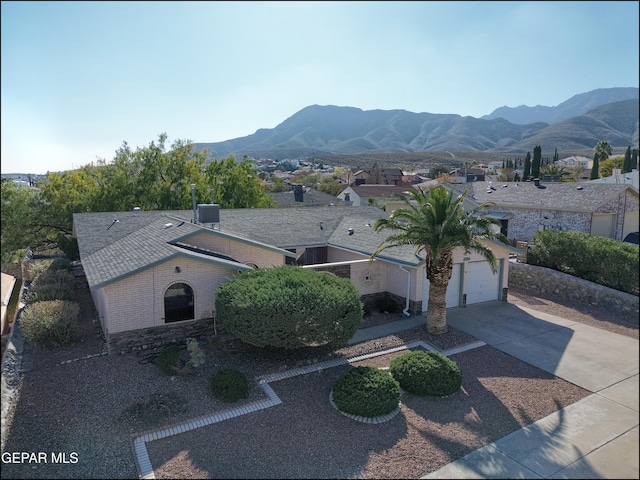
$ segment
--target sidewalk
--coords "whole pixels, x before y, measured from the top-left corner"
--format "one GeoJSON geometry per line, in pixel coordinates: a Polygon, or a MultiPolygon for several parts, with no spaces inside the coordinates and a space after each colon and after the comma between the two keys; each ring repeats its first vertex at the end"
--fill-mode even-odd
{"type": "MultiPolygon", "coordinates": [[[[639,478],[639,341],[566,319],[497,301],[447,310],[447,323],[508,354],[592,392],[590,396],[476,451],[422,478],[630,478],[639,478]]],[[[423,324],[426,317],[420,316],[359,330],[352,339],[352,343],[391,334],[423,324]]]]}

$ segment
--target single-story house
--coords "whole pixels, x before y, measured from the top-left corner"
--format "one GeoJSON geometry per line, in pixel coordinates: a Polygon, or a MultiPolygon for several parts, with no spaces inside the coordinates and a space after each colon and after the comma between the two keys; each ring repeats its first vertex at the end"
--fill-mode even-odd
{"type": "Polygon", "coordinates": [[[351,205],[357,207],[370,205],[370,201],[381,207],[385,207],[385,210],[390,211],[387,207],[396,208],[402,204],[395,199],[393,195],[397,194],[404,195],[406,191],[412,188],[417,188],[413,185],[399,185],[364,184],[360,185],[351,185],[344,188],[336,197],[345,202],[351,202],[351,205]]]}
{"type": "MultiPolygon", "coordinates": [[[[215,332],[215,294],[217,287],[233,276],[252,269],[291,264],[328,271],[351,280],[358,289],[365,304],[383,295],[394,299],[407,314],[419,314],[427,310],[428,290],[424,260],[416,256],[414,247],[387,249],[370,263],[370,256],[385,238],[384,234],[374,232],[373,222],[388,215],[376,206],[348,207],[343,206],[271,209],[219,209],[217,205],[199,205],[195,211],[141,211],[74,214],[74,233],[77,238],[82,265],[110,351],[125,351],[143,344],[160,345],[177,339],[215,332]]],[[[509,246],[492,242],[491,246],[499,261],[498,273],[493,274],[485,260],[477,254],[455,251],[454,270],[447,294],[447,306],[461,307],[478,302],[507,299],[509,246]]]]}
{"type": "Polygon", "coordinates": [[[585,233],[623,240],[628,233],[638,231],[639,221],[639,194],[638,189],[629,184],[613,184],[589,182],[546,182],[536,181],[522,182],[477,182],[451,186],[460,192],[469,188],[473,189],[465,196],[465,209],[471,209],[484,202],[490,202],[494,204],[486,209],[488,213],[501,220],[503,234],[514,244],[519,241],[530,242],[537,231],[547,229],[580,231],[585,233]]]}

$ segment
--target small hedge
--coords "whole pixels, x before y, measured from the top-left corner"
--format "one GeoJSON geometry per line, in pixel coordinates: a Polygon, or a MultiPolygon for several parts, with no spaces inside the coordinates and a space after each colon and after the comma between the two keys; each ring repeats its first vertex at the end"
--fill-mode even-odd
{"type": "Polygon", "coordinates": [[[392,360],[390,364],[390,373],[399,383],[402,389],[417,395],[439,397],[451,395],[460,389],[462,382],[462,374],[457,364],[444,355],[436,352],[426,351],[412,351],[404,354],[392,360]]]}
{"type": "Polygon", "coordinates": [[[79,315],[79,304],[64,300],[52,300],[50,301],[40,301],[26,306],[20,315],[19,319],[20,329],[27,342],[46,348],[61,348],[77,342],[77,326],[79,315]]]}
{"type": "Polygon", "coordinates": [[[174,345],[172,346],[166,347],[161,351],[156,359],[156,364],[163,373],[167,375],[172,375],[174,372],[174,368],[179,366],[181,351],[180,347],[174,345]]]}
{"type": "Polygon", "coordinates": [[[248,397],[249,387],[246,376],[242,372],[230,368],[226,368],[219,371],[212,376],[209,384],[211,393],[217,398],[225,402],[234,402],[248,397]]]}
{"type": "Polygon", "coordinates": [[[375,417],[392,413],[400,404],[400,387],[397,381],[386,371],[371,366],[360,366],[351,370],[334,383],[332,392],[333,401],[338,409],[343,412],[354,415],[366,417],[375,417]]]}

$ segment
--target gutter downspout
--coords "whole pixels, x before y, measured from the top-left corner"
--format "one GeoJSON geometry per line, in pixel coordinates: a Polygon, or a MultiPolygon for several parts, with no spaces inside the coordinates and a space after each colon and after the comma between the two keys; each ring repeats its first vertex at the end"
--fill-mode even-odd
{"type": "Polygon", "coordinates": [[[399,266],[399,269],[407,273],[408,274],[407,279],[407,285],[406,304],[405,308],[402,312],[405,316],[409,316],[411,315],[409,311],[410,303],[411,276],[411,272],[407,270],[402,266],[399,266]]]}

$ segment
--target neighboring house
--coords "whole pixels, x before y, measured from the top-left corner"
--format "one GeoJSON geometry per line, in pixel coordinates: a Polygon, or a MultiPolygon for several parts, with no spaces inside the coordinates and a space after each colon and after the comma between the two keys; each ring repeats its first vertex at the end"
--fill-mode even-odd
{"type": "Polygon", "coordinates": [[[394,194],[404,195],[407,190],[415,187],[411,185],[388,185],[372,184],[370,185],[364,184],[362,185],[354,185],[348,186],[336,197],[346,202],[353,202],[350,204],[356,207],[369,205],[373,203],[381,207],[385,207],[385,210],[390,211],[387,207],[396,208],[402,204],[394,199],[394,194]]]}
{"type": "Polygon", "coordinates": [[[501,220],[503,233],[514,244],[519,241],[529,242],[537,231],[546,229],[571,230],[622,240],[628,233],[638,231],[639,190],[628,184],[613,184],[586,182],[531,182],[475,182],[470,184],[452,186],[461,192],[469,188],[473,189],[465,196],[465,208],[471,209],[484,202],[493,202],[487,210],[492,216],[501,220]]]}
{"type": "Polygon", "coordinates": [[[346,174],[341,177],[341,180],[345,182],[348,185],[354,184],[359,185],[367,183],[371,183],[371,176],[369,172],[365,170],[359,169],[350,169],[346,174]]]}
{"type": "Polygon", "coordinates": [[[631,185],[637,189],[640,189],[639,178],[639,173],[637,169],[634,169],[630,172],[622,174],[620,168],[615,168],[611,176],[591,180],[588,182],[599,183],[622,184],[631,185]]]}
{"type": "MultiPolygon", "coordinates": [[[[286,264],[325,270],[352,281],[367,304],[384,295],[395,299],[406,314],[426,312],[428,295],[424,261],[416,256],[414,247],[386,249],[371,263],[369,258],[386,236],[373,230],[374,221],[389,215],[376,207],[332,207],[216,210],[217,216],[209,217],[199,206],[197,211],[165,211],[74,214],[74,232],[77,237],[81,261],[110,351],[123,351],[142,345],[158,345],[215,331],[215,293],[218,286],[240,272],[286,264]],[[204,224],[194,222],[194,218],[206,220],[204,224]]],[[[447,294],[447,306],[454,307],[490,300],[507,299],[509,246],[491,242],[491,247],[499,260],[499,272],[493,275],[486,261],[477,254],[466,254],[461,250],[454,253],[454,270],[447,294]]]]}
{"type": "Polygon", "coordinates": [[[279,207],[305,207],[328,206],[332,204],[340,204],[344,202],[330,194],[308,187],[301,185],[294,185],[292,190],[286,192],[268,193],[277,203],[279,207]]]}
{"type": "Polygon", "coordinates": [[[402,170],[398,168],[384,168],[382,171],[385,181],[387,185],[401,185],[403,182],[403,175],[404,175],[402,170]]]}
{"type": "Polygon", "coordinates": [[[462,168],[458,169],[455,169],[449,172],[450,176],[462,181],[463,183],[470,182],[485,181],[486,170],[481,168],[462,168]]]}

